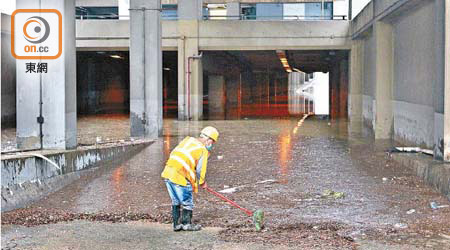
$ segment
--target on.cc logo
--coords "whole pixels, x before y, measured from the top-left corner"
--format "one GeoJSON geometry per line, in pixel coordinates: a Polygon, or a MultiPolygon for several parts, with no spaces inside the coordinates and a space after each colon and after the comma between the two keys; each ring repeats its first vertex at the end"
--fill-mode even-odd
{"type": "Polygon", "coordinates": [[[48,37],[50,33],[50,27],[48,23],[44,18],[38,16],[35,16],[28,18],[26,23],[25,23],[23,27],[23,31],[25,39],[31,43],[36,44],[44,42],[48,37]],[[36,23],[37,23],[32,30],[37,34],[32,35],[28,34],[28,26],[31,26],[36,23]],[[43,30],[44,28],[44,32],[42,36],[42,30],[43,30]]]}

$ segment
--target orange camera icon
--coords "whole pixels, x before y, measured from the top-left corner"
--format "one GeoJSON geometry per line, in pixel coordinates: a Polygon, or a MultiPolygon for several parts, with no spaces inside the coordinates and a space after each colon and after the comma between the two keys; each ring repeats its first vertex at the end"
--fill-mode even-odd
{"type": "Polygon", "coordinates": [[[19,59],[57,59],[62,53],[62,15],[57,9],[16,9],[11,16],[11,51],[14,58],[19,59]],[[42,13],[52,13],[57,15],[57,21],[53,22],[51,26],[42,13]],[[56,29],[58,33],[57,36],[53,35],[56,29]],[[59,27],[54,27],[56,22],[59,27]],[[50,30],[52,30],[52,36],[50,36],[50,30]],[[29,33],[31,29],[34,34],[29,33]],[[21,20],[17,20],[19,15],[21,20]],[[36,12],[36,16],[32,14],[36,12]],[[17,24],[20,27],[16,27],[17,24]]]}

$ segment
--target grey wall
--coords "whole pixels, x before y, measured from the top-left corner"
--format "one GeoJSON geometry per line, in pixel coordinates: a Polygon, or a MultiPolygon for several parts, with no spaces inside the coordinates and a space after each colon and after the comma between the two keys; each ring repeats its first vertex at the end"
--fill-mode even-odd
{"type": "Polygon", "coordinates": [[[443,60],[444,54],[444,29],[443,0],[412,0],[408,1],[392,0],[374,0],[352,22],[352,39],[360,38],[364,41],[363,51],[364,57],[363,63],[362,104],[362,112],[364,120],[368,125],[374,125],[376,113],[375,86],[375,58],[376,54],[374,38],[372,34],[373,23],[380,21],[392,24],[393,40],[393,80],[392,91],[393,135],[394,139],[408,145],[414,145],[433,148],[437,142],[436,138],[442,138],[443,124],[444,80],[443,60]],[[394,4],[402,7],[396,8],[388,8],[394,4]]]}
{"type": "Polygon", "coordinates": [[[373,127],[374,117],[374,111],[375,105],[374,101],[375,91],[375,41],[372,32],[369,32],[364,40],[363,53],[364,57],[363,64],[362,91],[362,116],[364,121],[367,126],[373,127]]]}
{"type": "Polygon", "coordinates": [[[433,86],[437,76],[436,75],[435,24],[435,8],[434,1],[427,0],[420,6],[401,15],[392,21],[394,36],[394,72],[393,101],[394,127],[394,137],[398,140],[412,142],[429,147],[433,147],[434,141],[434,105],[433,86]]]}
{"type": "Polygon", "coordinates": [[[16,64],[14,59],[11,53],[11,45],[10,20],[10,16],[2,13],[1,16],[1,119],[2,127],[9,127],[15,125],[16,117],[16,64]]]}
{"type": "Polygon", "coordinates": [[[434,70],[436,66],[435,60],[434,41],[435,32],[434,29],[434,3],[430,2],[421,8],[398,19],[393,22],[394,34],[394,95],[395,100],[404,101],[427,106],[433,106],[431,82],[432,83],[435,77],[434,70]]]}

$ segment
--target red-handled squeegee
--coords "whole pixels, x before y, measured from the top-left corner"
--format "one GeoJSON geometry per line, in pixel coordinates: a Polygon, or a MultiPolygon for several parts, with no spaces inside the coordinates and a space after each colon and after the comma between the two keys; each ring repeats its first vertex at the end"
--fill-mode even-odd
{"type": "Polygon", "coordinates": [[[256,231],[260,231],[263,227],[264,219],[264,215],[263,211],[259,209],[254,212],[251,211],[238,205],[238,204],[219,193],[215,191],[207,186],[207,187],[204,188],[209,192],[235,207],[238,208],[244,212],[249,216],[252,217],[256,228],[256,231]]]}

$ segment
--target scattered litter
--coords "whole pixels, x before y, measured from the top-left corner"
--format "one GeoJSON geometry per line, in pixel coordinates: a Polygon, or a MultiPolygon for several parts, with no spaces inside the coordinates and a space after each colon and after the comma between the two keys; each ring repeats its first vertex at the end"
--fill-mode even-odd
{"type": "Polygon", "coordinates": [[[247,143],[250,143],[261,144],[259,143],[263,144],[269,142],[267,141],[250,141],[247,143]]]}
{"type": "Polygon", "coordinates": [[[333,198],[338,199],[346,197],[344,196],[346,195],[342,192],[336,192],[332,190],[328,189],[323,192],[321,197],[324,198],[333,198]]]}
{"type": "Polygon", "coordinates": [[[97,136],[99,137],[96,137],[96,143],[100,143],[102,141],[101,137],[97,136]]]}
{"type": "Polygon", "coordinates": [[[433,156],[434,154],[433,150],[427,149],[423,149],[419,147],[395,147],[389,150],[390,153],[397,153],[401,152],[408,153],[421,153],[433,156]]]}
{"type": "Polygon", "coordinates": [[[408,228],[408,225],[403,223],[396,223],[394,226],[395,228],[400,229],[404,229],[408,228]]]}
{"type": "Polygon", "coordinates": [[[331,126],[331,123],[328,123],[328,126],[331,126]]]}
{"type": "Polygon", "coordinates": [[[273,183],[277,182],[278,181],[271,179],[267,179],[269,180],[265,180],[257,182],[257,184],[273,183]]]}
{"type": "Polygon", "coordinates": [[[218,191],[220,193],[233,193],[237,191],[237,187],[232,187],[234,188],[229,188],[218,191]]]}
{"type": "Polygon", "coordinates": [[[222,157],[224,156],[221,155],[217,156],[218,161],[219,160],[222,160],[224,158],[222,157]]]}
{"type": "Polygon", "coordinates": [[[415,209],[411,209],[406,212],[408,215],[415,213],[417,211],[415,209]]]}
{"type": "Polygon", "coordinates": [[[433,210],[443,208],[449,207],[449,205],[438,205],[438,203],[433,201],[434,202],[430,202],[430,206],[433,210]]]}
{"type": "Polygon", "coordinates": [[[450,235],[443,234],[439,234],[440,236],[449,240],[450,240],[450,235]]]}
{"type": "MultiPolygon", "coordinates": [[[[222,193],[233,193],[237,191],[239,189],[250,185],[249,184],[245,185],[238,186],[231,188],[230,189],[228,185],[224,185],[224,189],[217,192],[222,193]]],[[[254,183],[256,184],[268,184],[275,183],[278,181],[271,179],[267,179],[269,180],[265,180],[254,183]]]]}
{"type": "Polygon", "coordinates": [[[384,177],[382,179],[383,183],[384,182],[388,181],[388,178],[384,177]]]}

